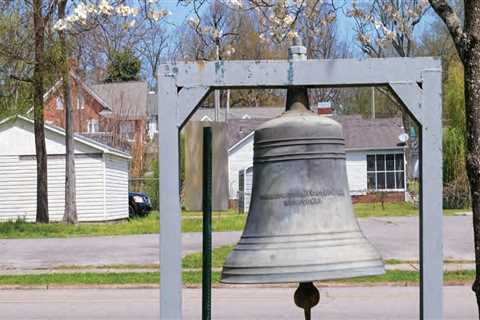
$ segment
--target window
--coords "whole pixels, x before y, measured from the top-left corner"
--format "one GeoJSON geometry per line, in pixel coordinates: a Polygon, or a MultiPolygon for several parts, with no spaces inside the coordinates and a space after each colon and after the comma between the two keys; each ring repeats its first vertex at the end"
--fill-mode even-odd
{"type": "Polygon", "coordinates": [[[84,105],[84,99],[83,95],[79,92],[77,96],[77,109],[81,109],[83,110],[85,106],[84,105]]]}
{"type": "Polygon", "coordinates": [[[94,133],[99,132],[99,124],[97,119],[92,119],[88,121],[88,133],[94,133]]]}
{"type": "Polygon", "coordinates": [[[61,97],[57,97],[56,100],[56,110],[62,110],[64,109],[64,105],[63,100],[61,97]]]}
{"type": "Polygon", "coordinates": [[[369,190],[395,190],[404,189],[404,158],[403,153],[398,153],[396,154],[379,154],[367,155],[367,186],[369,190]]]}

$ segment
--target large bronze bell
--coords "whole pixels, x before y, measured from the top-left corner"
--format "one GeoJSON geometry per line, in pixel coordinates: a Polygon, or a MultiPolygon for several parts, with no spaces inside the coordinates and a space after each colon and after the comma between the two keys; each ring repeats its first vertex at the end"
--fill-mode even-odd
{"type": "MultiPolygon", "coordinates": [[[[260,126],[254,133],[254,156],[252,198],[245,228],[239,242],[224,264],[221,282],[237,284],[301,282],[300,289],[310,290],[310,300],[315,300],[315,287],[309,283],[317,280],[334,279],[383,274],[384,268],[382,257],[363,235],[354,214],[346,174],[344,139],[341,125],[330,117],[318,115],[308,109],[308,97],[306,88],[293,87],[288,89],[286,112],[260,126]]],[[[302,307],[297,300],[302,294],[297,292],[294,300],[302,307]]]]}

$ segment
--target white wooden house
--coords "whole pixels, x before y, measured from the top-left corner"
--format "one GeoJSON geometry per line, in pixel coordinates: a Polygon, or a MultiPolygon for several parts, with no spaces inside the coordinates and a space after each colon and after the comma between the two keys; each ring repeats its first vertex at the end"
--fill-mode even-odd
{"type": "MultiPolygon", "coordinates": [[[[86,222],[116,220],[128,218],[128,171],[130,155],[79,135],[75,135],[76,183],[78,218],[80,222],[86,222]]],[[[35,221],[36,203],[36,166],[35,145],[32,120],[18,116],[0,122],[0,220],[12,220],[20,218],[29,221],[35,221]]],[[[63,129],[47,125],[45,126],[46,146],[48,157],[48,179],[49,213],[51,221],[58,221],[62,219],[64,210],[65,170],[65,133],[63,129]]]]}
{"type": "MultiPolygon", "coordinates": [[[[375,201],[376,192],[385,192],[388,200],[405,200],[406,187],[404,144],[399,140],[399,136],[404,133],[401,118],[373,119],[364,119],[359,116],[343,116],[334,118],[343,125],[346,151],[346,164],[350,193],[355,201],[375,201]]],[[[238,202],[238,208],[248,210],[251,191],[253,156],[254,129],[269,119],[254,119],[248,120],[234,119],[229,125],[230,146],[228,152],[229,180],[229,198],[238,202]]]]}

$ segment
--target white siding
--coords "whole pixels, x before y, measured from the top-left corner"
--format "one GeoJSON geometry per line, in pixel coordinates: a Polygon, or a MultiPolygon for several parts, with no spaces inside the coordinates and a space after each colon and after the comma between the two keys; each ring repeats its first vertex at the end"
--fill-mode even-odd
{"type": "Polygon", "coordinates": [[[367,173],[366,152],[362,151],[346,151],[346,160],[347,176],[349,185],[350,195],[363,195],[367,193],[367,173]]]}
{"type": "MultiPolygon", "coordinates": [[[[77,156],[75,165],[76,175],[76,194],[78,218],[80,222],[95,221],[102,221],[104,216],[103,193],[103,167],[101,154],[89,156],[77,156]]],[[[62,157],[57,157],[53,160],[49,159],[48,166],[49,201],[50,217],[51,220],[60,221],[63,217],[65,196],[64,198],[65,187],[64,189],[65,179],[65,159],[63,155],[62,157]]]]}
{"type": "Polygon", "coordinates": [[[105,220],[104,193],[104,173],[103,158],[100,153],[97,158],[81,158],[76,161],[76,177],[77,199],[77,206],[79,221],[101,221],[105,220]]]}
{"type": "Polygon", "coordinates": [[[128,160],[110,155],[106,155],[105,157],[106,175],[106,220],[121,219],[128,218],[128,160]]]}
{"type": "Polygon", "coordinates": [[[32,214],[34,219],[36,203],[35,200],[36,185],[35,174],[35,166],[28,162],[20,162],[19,156],[0,156],[0,220],[12,220],[20,218],[32,220],[32,214]]]}
{"type": "MultiPolygon", "coordinates": [[[[77,140],[75,144],[76,162],[76,189],[78,218],[80,222],[111,220],[128,217],[128,159],[112,156],[104,156],[104,150],[86,144],[77,140]],[[105,164],[104,159],[110,159],[110,165],[105,164]],[[107,195],[110,202],[108,206],[105,202],[107,195]],[[112,181],[105,182],[106,176],[112,181]]],[[[34,221],[36,212],[36,166],[33,124],[18,117],[15,121],[3,123],[0,127],[0,220],[11,220],[22,218],[28,221],[34,221]]],[[[64,135],[52,129],[45,129],[48,158],[48,174],[49,216],[51,221],[58,221],[62,219],[64,211],[65,157],[64,135]]]]}
{"type": "MultiPolygon", "coordinates": [[[[36,162],[34,157],[0,156],[0,220],[12,220],[20,217],[29,221],[35,221],[36,205],[36,162]]],[[[76,177],[77,205],[79,221],[102,221],[104,216],[103,203],[103,167],[101,157],[88,157],[82,156],[76,159],[76,177]]],[[[51,221],[60,221],[63,217],[64,209],[65,159],[62,155],[48,158],[48,185],[49,207],[49,217],[51,221]]]]}
{"type": "MultiPolygon", "coordinates": [[[[5,124],[0,127],[0,156],[13,155],[35,155],[35,142],[32,125],[20,119],[17,119],[14,126],[5,124]]],[[[65,137],[55,132],[45,130],[46,140],[46,145],[47,153],[51,155],[54,154],[65,154],[65,137]]],[[[88,146],[75,142],[75,153],[87,153],[98,152],[98,150],[88,146]]]]}
{"type": "Polygon", "coordinates": [[[229,151],[228,163],[229,169],[229,199],[238,199],[238,172],[249,167],[253,165],[253,135],[247,139],[240,145],[229,151]]]}

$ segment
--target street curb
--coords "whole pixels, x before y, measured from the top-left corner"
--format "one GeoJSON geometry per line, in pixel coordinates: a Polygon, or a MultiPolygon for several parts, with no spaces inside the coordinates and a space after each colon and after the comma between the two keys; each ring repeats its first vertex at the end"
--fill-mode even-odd
{"type": "MultiPolygon", "coordinates": [[[[53,285],[0,285],[0,290],[44,290],[67,289],[158,289],[160,288],[159,284],[119,284],[97,285],[93,284],[63,285],[51,284],[53,285]]],[[[380,282],[376,283],[315,283],[320,290],[323,288],[350,287],[417,287],[420,285],[416,282],[380,282]]],[[[237,288],[295,288],[299,285],[295,283],[289,283],[287,284],[265,284],[261,285],[257,284],[247,285],[219,284],[212,285],[212,287],[216,289],[237,288]]],[[[472,284],[469,281],[465,282],[457,281],[444,282],[444,286],[469,286],[472,284]]],[[[185,289],[201,289],[201,284],[187,284],[182,287],[185,289]]]]}

